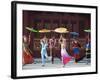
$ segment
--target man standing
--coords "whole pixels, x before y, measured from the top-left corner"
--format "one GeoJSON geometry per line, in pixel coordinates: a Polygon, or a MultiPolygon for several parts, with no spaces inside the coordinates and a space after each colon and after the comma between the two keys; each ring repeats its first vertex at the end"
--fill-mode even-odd
{"type": "Polygon", "coordinates": [[[56,40],[54,36],[50,39],[49,40],[49,44],[50,52],[50,56],[52,60],[52,65],[54,62],[54,54],[55,56],[54,51],[56,43],[56,40]]]}

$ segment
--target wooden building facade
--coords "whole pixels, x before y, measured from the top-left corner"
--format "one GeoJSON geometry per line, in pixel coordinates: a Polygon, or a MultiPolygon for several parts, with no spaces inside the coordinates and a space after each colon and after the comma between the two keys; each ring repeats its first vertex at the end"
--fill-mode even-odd
{"type": "MultiPolygon", "coordinates": [[[[81,43],[83,47],[85,43],[85,39],[86,33],[85,34],[84,29],[90,29],[91,23],[91,16],[90,14],[76,13],[70,13],[54,12],[38,11],[28,11],[24,10],[23,13],[23,35],[26,35],[28,38],[29,33],[31,36],[31,41],[29,46],[32,52],[33,52],[33,56],[37,58],[40,57],[40,39],[43,38],[44,35],[46,35],[48,39],[52,37],[53,36],[55,36],[57,40],[59,39],[60,35],[59,33],[53,33],[55,32],[45,34],[43,33],[44,34],[36,33],[30,33],[30,31],[26,30],[25,27],[28,27],[33,28],[38,30],[46,28],[47,29],[54,30],[56,28],[63,27],[67,28],[70,32],[75,32],[79,33],[79,40],[81,43]]],[[[55,50],[55,57],[60,57],[60,46],[59,44],[55,45],[58,47],[55,50]]],[[[68,37],[69,39],[69,35],[67,34],[63,34],[67,41],[67,43],[71,42],[71,38],[69,42],[69,40],[68,37]]],[[[81,55],[81,56],[85,55],[84,51],[81,55]]],[[[48,56],[49,54],[49,48],[48,50],[48,56]]],[[[69,54],[71,55],[72,53],[70,52],[69,54]]],[[[71,46],[70,44],[70,48],[71,50],[71,46]]]]}

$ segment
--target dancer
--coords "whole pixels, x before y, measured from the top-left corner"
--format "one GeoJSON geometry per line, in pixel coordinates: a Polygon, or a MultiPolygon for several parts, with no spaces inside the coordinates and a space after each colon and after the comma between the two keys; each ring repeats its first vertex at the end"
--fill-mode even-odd
{"type": "Polygon", "coordinates": [[[56,42],[56,40],[54,36],[50,39],[49,38],[49,43],[50,53],[50,57],[52,60],[52,65],[54,62],[54,55],[56,54],[53,53],[55,48],[56,42]]]}
{"type": "Polygon", "coordinates": [[[78,49],[82,47],[81,46],[78,40],[77,39],[73,39],[72,43],[73,55],[75,59],[75,63],[79,62],[77,61],[80,57],[80,49],[78,49]]]}
{"type": "Polygon", "coordinates": [[[87,61],[86,63],[88,64],[89,63],[89,59],[87,59],[91,57],[91,56],[90,52],[91,54],[91,43],[89,35],[88,37],[87,35],[86,42],[85,48],[87,61]]]}
{"type": "Polygon", "coordinates": [[[66,39],[62,37],[64,36],[61,35],[59,41],[59,42],[61,46],[61,58],[63,66],[63,67],[71,60],[71,56],[69,56],[68,52],[66,50],[66,39]]]}
{"type": "Polygon", "coordinates": [[[47,38],[45,36],[44,38],[40,40],[41,48],[41,53],[42,65],[44,68],[45,64],[45,58],[48,58],[47,51],[47,45],[48,47],[47,38]]]}
{"type": "Polygon", "coordinates": [[[22,60],[23,66],[25,64],[29,64],[34,62],[33,58],[31,54],[32,53],[28,46],[28,40],[26,36],[24,34],[23,39],[23,45],[22,43],[23,51],[22,60]]]}

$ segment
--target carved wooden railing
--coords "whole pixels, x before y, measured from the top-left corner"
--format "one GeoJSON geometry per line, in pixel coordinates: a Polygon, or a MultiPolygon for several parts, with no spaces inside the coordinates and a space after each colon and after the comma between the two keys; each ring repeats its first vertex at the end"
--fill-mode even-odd
{"type": "MultiPolygon", "coordinates": [[[[34,39],[33,43],[34,41],[33,46],[34,51],[35,50],[39,50],[40,52],[41,47],[40,43],[40,39],[34,39]]],[[[66,43],[68,49],[69,45],[67,44],[70,44],[70,48],[72,48],[71,41],[72,43],[72,39],[71,38],[69,43],[69,39],[66,39],[66,41],[67,45],[66,43]]],[[[85,39],[79,39],[79,43],[80,42],[82,47],[84,47],[85,43],[85,39]]],[[[59,50],[60,48],[60,44],[58,42],[58,38],[55,46],[55,49],[59,50]]],[[[49,49],[49,48],[50,47],[46,48],[49,49]]]]}
{"type": "MultiPolygon", "coordinates": [[[[41,51],[40,39],[34,39],[33,43],[34,41],[33,46],[33,56],[37,58],[38,56],[40,59],[41,55],[40,53],[41,51]]],[[[54,53],[53,51],[54,54],[54,57],[58,57],[61,58],[61,54],[60,51],[61,53],[60,44],[58,42],[58,38],[57,41],[55,48],[53,49],[54,53]]],[[[70,46],[69,43],[69,39],[66,39],[67,45],[67,49],[69,54],[72,55],[73,55],[71,41],[72,43],[72,39],[70,39],[70,46]]],[[[80,56],[84,56],[85,55],[85,51],[84,53],[85,49],[84,49],[85,43],[85,39],[79,39],[79,43],[80,42],[82,47],[84,48],[81,49],[81,53],[80,56]]],[[[47,51],[48,55],[50,55],[50,50],[48,46],[47,51]]]]}

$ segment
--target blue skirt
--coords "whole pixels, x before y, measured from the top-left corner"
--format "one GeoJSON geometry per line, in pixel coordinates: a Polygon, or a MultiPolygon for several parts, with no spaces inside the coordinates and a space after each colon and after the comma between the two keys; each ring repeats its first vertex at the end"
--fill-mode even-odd
{"type": "Polygon", "coordinates": [[[79,54],[79,48],[74,48],[73,51],[74,54],[79,54]]]}

